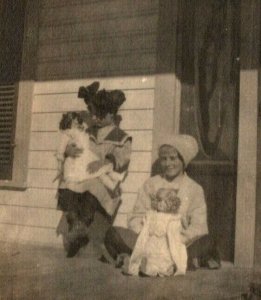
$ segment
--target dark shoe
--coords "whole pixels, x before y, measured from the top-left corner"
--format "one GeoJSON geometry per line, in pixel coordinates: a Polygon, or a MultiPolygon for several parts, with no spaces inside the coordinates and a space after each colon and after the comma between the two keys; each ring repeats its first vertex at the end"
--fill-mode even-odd
{"type": "Polygon", "coordinates": [[[120,268],[124,265],[125,259],[130,257],[131,256],[125,253],[121,253],[123,254],[119,254],[117,257],[115,265],[116,268],[120,268]]]}
{"type": "Polygon", "coordinates": [[[197,258],[193,258],[193,259],[188,260],[187,269],[189,271],[196,271],[199,267],[198,259],[197,258]]]}
{"type": "Polygon", "coordinates": [[[221,266],[221,264],[215,260],[211,258],[211,259],[208,260],[207,265],[208,269],[213,270],[219,269],[221,266]]]}
{"type": "Polygon", "coordinates": [[[73,257],[79,252],[80,248],[88,244],[89,240],[89,238],[87,237],[82,237],[75,240],[76,241],[70,242],[70,243],[68,247],[67,256],[68,258],[72,258],[73,257]]]}

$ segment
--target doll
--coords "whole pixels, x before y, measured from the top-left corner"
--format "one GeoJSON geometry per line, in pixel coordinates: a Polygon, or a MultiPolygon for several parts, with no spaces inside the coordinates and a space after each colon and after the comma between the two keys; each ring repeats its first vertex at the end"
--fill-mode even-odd
{"type": "Polygon", "coordinates": [[[92,151],[90,150],[89,139],[86,130],[88,126],[87,122],[83,118],[81,113],[75,112],[69,112],[65,114],[64,113],[59,126],[61,134],[61,141],[56,153],[56,157],[58,162],[57,175],[55,179],[62,178],[69,185],[73,185],[88,179],[99,177],[103,184],[110,190],[114,190],[119,182],[123,179],[123,175],[113,171],[112,166],[108,164],[102,167],[94,173],[90,173],[87,168],[88,164],[99,159],[97,155],[92,151]],[[65,151],[68,144],[75,144],[78,148],[82,149],[82,153],[77,157],[73,158],[69,157],[65,157],[65,151]]]}
{"type": "MultiPolygon", "coordinates": [[[[129,261],[126,273],[130,275],[138,275],[140,274],[148,276],[169,276],[173,274],[177,275],[181,275],[185,274],[187,266],[187,256],[186,247],[181,240],[181,218],[179,214],[180,200],[177,196],[177,191],[173,189],[168,189],[162,188],[157,191],[155,196],[151,194],[151,210],[148,211],[144,219],[144,225],[139,235],[135,246],[129,261]]],[[[126,265],[124,267],[126,270],[126,265]]]]}

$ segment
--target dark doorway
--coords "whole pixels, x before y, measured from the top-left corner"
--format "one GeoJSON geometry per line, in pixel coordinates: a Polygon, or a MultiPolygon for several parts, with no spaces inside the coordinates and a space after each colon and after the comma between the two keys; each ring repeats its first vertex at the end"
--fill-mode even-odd
{"type": "Polygon", "coordinates": [[[235,222],[236,200],[236,184],[238,128],[239,86],[239,71],[240,1],[234,0],[225,1],[205,0],[192,2],[180,1],[179,37],[180,43],[180,65],[182,86],[180,128],[181,133],[191,134],[198,139],[200,147],[200,153],[187,172],[203,186],[207,200],[209,229],[212,235],[217,238],[221,254],[223,260],[233,261],[234,257],[235,222]]]}

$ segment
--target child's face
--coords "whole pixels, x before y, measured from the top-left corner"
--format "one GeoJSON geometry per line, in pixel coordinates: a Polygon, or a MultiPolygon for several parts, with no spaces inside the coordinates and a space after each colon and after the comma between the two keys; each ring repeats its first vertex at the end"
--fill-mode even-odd
{"type": "Polygon", "coordinates": [[[184,170],[183,163],[179,157],[177,150],[174,147],[166,145],[161,148],[159,154],[159,159],[163,174],[164,175],[168,178],[173,179],[182,174],[183,174],[184,170]]]}
{"type": "Polygon", "coordinates": [[[110,125],[114,123],[114,115],[110,113],[108,113],[104,116],[105,115],[100,115],[100,114],[97,110],[95,106],[91,103],[88,106],[89,112],[90,112],[92,116],[92,120],[93,120],[96,126],[100,127],[104,127],[110,125]]]}
{"type": "Polygon", "coordinates": [[[98,127],[103,127],[113,124],[114,118],[113,120],[113,115],[109,113],[107,113],[105,117],[101,118],[102,117],[97,117],[95,114],[93,118],[95,122],[98,127]]]}

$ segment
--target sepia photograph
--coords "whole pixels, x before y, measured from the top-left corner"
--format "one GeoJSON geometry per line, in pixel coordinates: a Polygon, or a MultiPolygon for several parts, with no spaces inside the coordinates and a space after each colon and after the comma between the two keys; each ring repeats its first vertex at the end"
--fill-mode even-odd
{"type": "Polygon", "coordinates": [[[0,300],[184,300],[252,300],[261,299],[261,131],[261,0],[0,0],[0,300]]]}

